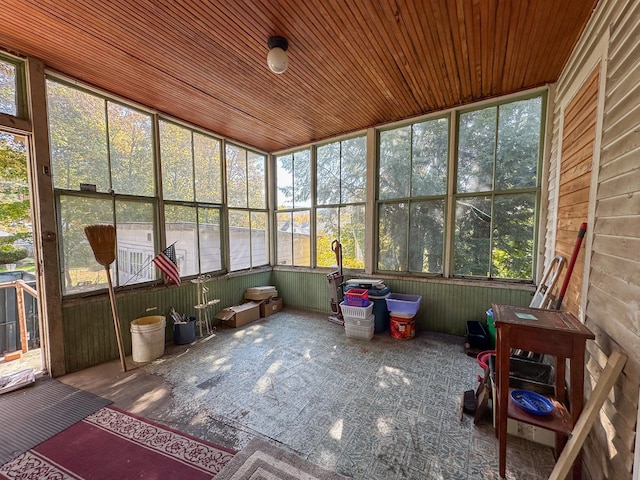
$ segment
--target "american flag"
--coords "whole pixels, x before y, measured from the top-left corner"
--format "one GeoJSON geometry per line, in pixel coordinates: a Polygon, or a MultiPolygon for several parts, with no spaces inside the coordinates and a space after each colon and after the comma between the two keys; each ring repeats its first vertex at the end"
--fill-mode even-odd
{"type": "Polygon", "coordinates": [[[175,248],[173,243],[157,255],[153,260],[157,267],[163,272],[165,276],[178,286],[181,284],[179,272],[177,264],[175,248]]]}

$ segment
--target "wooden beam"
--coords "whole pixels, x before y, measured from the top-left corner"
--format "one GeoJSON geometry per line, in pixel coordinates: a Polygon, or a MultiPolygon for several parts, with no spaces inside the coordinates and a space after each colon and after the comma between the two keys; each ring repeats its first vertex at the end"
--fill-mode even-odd
{"type": "Polygon", "coordinates": [[[46,91],[44,65],[40,60],[30,58],[27,62],[27,84],[30,116],[32,120],[31,154],[32,200],[34,204],[34,239],[37,252],[37,277],[39,297],[38,307],[41,316],[44,363],[51,376],[55,377],[65,375],[64,327],[62,315],[62,306],[56,218],[51,171],[47,114],[46,113],[46,91]]]}
{"type": "Polygon", "coordinates": [[[20,336],[21,346],[22,353],[26,353],[28,350],[27,329],[26,320],[24,298],[24,291],[21,284],[19,282],[15,282],[16,298],[20,336]]]}
{"type": "Polygon", "coordinates": [[[31,131],[31,125],[30,121],[18,118],[14,116],[0,113],[0,126],[14,133],[22,134],[22,133],[31,131]]]}
{"type": "Polygon", "coordinates": [[[622,370],[627,359],[626,355],[622,354],[618,351],[614,351],[609,358],[608,362],[588,400],[586,405],[581,414],[548,480],[563,480],[569,472],[582,447],[583,444],[587,437],[610,390],[613,386],[622,370]]]}

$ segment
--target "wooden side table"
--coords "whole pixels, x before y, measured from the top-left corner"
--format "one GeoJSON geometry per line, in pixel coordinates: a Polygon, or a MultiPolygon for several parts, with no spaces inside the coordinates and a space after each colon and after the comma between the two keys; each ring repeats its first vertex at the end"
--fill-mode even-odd
{"type": "MultiPolygon", "coordinates": [[[[499,475],[505,477],[506,465],[507,419],[511,418],[548,429],[556,432],[556,455],[561,451],[566,439],[579,417],[583,407],[584,383],[584,360],[586,339],[595,339],[594,334],[573,315],[563,311],[504,305],[492,305],[497,334],[496,345],[496,377],[497,401],[495,406],[497,419],[496,432],[499,442],[499,475]],[[510,397],[509,378],[510,353],[512,348],[518,348],[555,357],[555,398],[551,399],[555,407],[551,415],[541,417],[528,414],[514,404],[510,397]],[[566,359],[570,360],[570,386],[568,408],[566,386],[566,359]]],[[[578,469],[574,469],[574,479],[580,473],[578,469]]]]}

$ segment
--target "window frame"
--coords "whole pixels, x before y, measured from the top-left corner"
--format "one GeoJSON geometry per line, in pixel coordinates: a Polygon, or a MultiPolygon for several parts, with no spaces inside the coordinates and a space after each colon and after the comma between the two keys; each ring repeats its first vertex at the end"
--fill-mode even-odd
{"type": "Polygon", "coordinates": [[[452,122],[450,113],[443,114],[439,113],[413,121],[396,124],[382,128],[376,129],[376,161],[375,165],[376,171],[375,205],[374,246],[375,256],[374,271],[378,273],[391,274],[413,275],[429,277],[441,277],[446,276],[446,260],[448,253],[446,236],[449,213],[449,204],[448,200],[450,189],[449,174],[450,176],[451,148],[452,122]],[[447,149],[445,171],[444,192],[440,194],[424,195],[413,195],[414,158],[413,153],[414,149],[413,134],[415,125],[443,119],[447,119],[447,149]],[[411,259],[411,234],[412,220],[411,215],[413,205],[435,202],[442,201],[443,221],[441,272],[418,272],[410,269],[411,259]],[[410,173],[410,178],[408,186],[408,196],[389,197],[381,199],[380,185],[381,149],[381,134],[410,126],[411,136],[409,140],[410,152],[410,157],[408,165],[410,173]],[[385,205],[398,205],[405,204],[407,209],[407,222],[405,230],[406,236],[406,257],[405,262],[406,270],[387,270],[379,268],[380,262],[380,215],[381,207],[385,205]]]}
{"type": "Polygon", "coordinates": [[[272,228],[274,235],[274,265],[279,266],[305,267],[310,268],[314,263],[314,249],[312,240],[315,236],[315,216],[313,212],[314,197],[316,184],[314,172],[314,151],[310,146],[284,153],[273,155],[274,189],[273,195],[274,201],[274,217],[272,228]],[[279,158],[291,156],[292,174],[291,172],[292,203],[290,207],[279,208],[278,196],[280,187],[278,183],[279,158]],[[306,151],[308,158],[309,169],[307,173],[309,177],[309,197],[307,201],[308,205],[296,205],[296,155],[306,151]],[[308,214],[308,232],[307,249],[309,253],[308,263],[298,263],[300,257],[296,255],[295,226],[295,214],[304,214],[308,214]],[[291,263],[281,263],[280,252],[282,243],[279,238],[286,234],[289,241],[286,246],[290,247],[291,263]],[[279,216],[288,214],[291,227],[290,233],[279,230],[279,216]]]}
{"type": "MultiPolygon", "coordinates": [[[[194,210],[195,221],[193,229],[196,248],[195,257],[196,272],[180,273],[181,278],[192,278],[203,274],[218,275],[225,273],[228,267],[227,260],[224,255],[226,242],[224,230],[224,150],[225,143],[223,139],[217,136],[188,125],[165,116],[157,116],[158,140],[158,157],[160,184],[160,196],[163,208],[161,226],[165,243],[170,244],[167,229],[167,209],[176,208],[188,208],[194,210]],[[162,150],[162,136],[161,127],[163,123],[185,130],[189,135],[191,186],[191,198],[169,199],[164,198],[164,184],[162,150]],[[198,169],[197,164],[196,135],[207,137],[217,142],[218,149],[219,165],[218,177],[220,181],[219,190],[217,194],[222,203],[208,202],[198,199],[198,192],[196,176],[198,169]],[[217,211],[219,220],[219,245],[220,267],[215,270],[203,270],[203,254],[201,234],[201,214],[203,210],[217,211]]],[[[189,253],[189,249],[180,251],[176,248],[177,258],[184,260],[183,252],[189,253]]]]}
{"type": "Polygon", "coordinates": [[[227,270],[232,273],[249,271],[267,266],[271,266],[273,257],[270,250],[272,231],[270,219],[269,168],[270,156],[255,149],[234,142],[226,141],[223,147],[225,178],[224,176],[225,192],[224,202],[226,213],[226,223],[227,229],[226,234],[228,249],[228,263],[227,270]],[[247,212],[249,219],[249,266],[235,269],[232,266],[231,238],[232,224],[231,216],[233,212],[247,212]],[[234,148],[245,151],[245,202],[245,206],[231,206],[229,203],[229,179],[228,175],[229,167],[229,163],[227,159],[228,153],[228,148],[234,148]],[[252,207],[250,196],[251,183],[249,179],[249,158],[250,154],[256,155],[262,157],[264,161],[264,177],[262,180],[264,191],[264,204],[263,208],[252,207]],[[266,259],[265,263],[258,264],[254,264],[253,234],[254,230],[252,225],[253,221],[253,213],[264,214],[265,218],[265,249],[266,259]]]}
{"type": "Polygon", "coordinates": [[[518,95],[512,95],[493,101],[485,102],[460,109],[455,109],[453,117],[455,121],[455,146],[454,157],[449,173],[452,177],[450,184],[454,187],[451,189],[450,236],[448,260],[449,264],[449,278],[498,281],[508,283],[534,283],[536,276],[538,258],[536,254],[539,240],[539,224],[541,204],[542,169],[545,149],[545,138],[547,123],[548,90],[544,89],[518,95]],[[538,158],[536,164],[536,179],[535,186],[512,189],[496,189],[496,170],[500,120],[499,112],[501,107],[512,103],[530,100],[540,97],[540,120],[538,144],[538,158]],[[495,221],[494,212],[497,197],[519,194],[534,194],[534,200],[533,225],[531,255],[531,278],[514,278],[494,277],[491,273],[493,266],[492,262],[494,245],[493,236],[495,221]],[[488,190],[457,193],[458,149],[460,139],[459,124],[460,116],[467,113],[493,107],[497,109],[495,124],[495,140],[492,181],[492,189],[488,190]],[[484,196],[491,197],[491,220],[489,244],[489,275],[468,275],[455,273],[455,261],[456,201],[461,198],[479,198],[484,196]]]}
{"type": "MultiPolygon", "coordinates": [[[[312,241],[312,264],[314,268],[331,269],[336,267],[330,266],[319,265],[318,256],[318,210],[329,209],[336,209],[338,217],[338,223],[336,227],[338,240],[341,238],[341,223],[342,211],[351,207],[362,207],[362,215],[365,221],[367,217],[368,201],[368,196],[367,169],[369,168],[368,153],[368,132],[357,132],[353,134],[336,138],[320,143],[315,144],[312,148],[313,152],[312,161],[312,227],[313,236],[312,241]],[[342,197],[343,171],[342,167],[343,159],[343,143],[356,139],[363,139],[364,143],[364,170],[362,174],[364,179],[363,194],[363,200],[356,202],[344,202],[342,197]],[[318,200],[318,190],[319,186],[318,177],[318,149],[335,144],[339,144],[340,148],[340,183],[339,202],[320,204],[318,200]]],[[[354,271],[364,272],[366,268],[366,253],[363,253],[362,263],[362,268],[344,267],[354,271]]],[[[368,227],[365,223],[363,230],[364,245],[363,252],[366,250],[366,237],[368,233],[368,227]]],[[[343,251],[343,261],[344,259],[344,249],[343,251]]]]}
{"type": "Polygon", "coordinates": [[[0,61],[15,66],[15,92],[16,114],[14,115],[3,113],[0,114],[25,120],[29,120],[29,113],[26,84],[26,66],[24,60],[11,56],[0,51],[0,61]]]}
{"type": "MultiPolygon", "coordinates": [[[[117,227],[116,204],[121,201],[140,201],[152,204],[153,210],[153,225],[151,233],[154,247],[153,256],[162,250],[166,242],[165,207],[174,205],[195,208],[196,218],[200,218],[202,209],[211,209],[216,212],[220,220],[220,254],[221,268],[213,271],[202,272],[202,251],[199,238],[201,234],[199,222],[197,227],[198,243],[197,253],[199,274],[210,274],[214,276],[221,276],[229,272],[229,239],[228,210],[226,200],[226,147],[227,143],[264,158],[265,205],[264,209],[252,209],[264,214],[265,222],[265,230],[268,241],[266,246],[268,259],[266,264],[252,267],[256,268],[270,265],[270,200],[267,186],[269,177],[268,164],[269,155],[265,152],[233,142],[215,133],[159,113],[123,98],[86,85],[62,75],[46,72],[46,79],[97,98],[103,103],[106,116],[111,102],[151,117],[151,148],[153,152],[153,161],[155,189],[152,196],[140,196],[133,194],[119,194],[111,190],[107,192],[54,187],[53,196],[56,207],[56,221],[58,236],[58,247],[60,262],[60,275],[63,299],[71,299],[104,294],[106,287],[99,285],[75,291],[65,291],[65,260],[62,222],[60,206],[61,199],[77,197],[110,202],[112,206],[109,216],[113,225],[117,227]],[[179,200],[165,200],[162,191],[162,161],[160,153],[160,121],[165,121],[189,130],[193,146],[195,134],[210,137],[218,142],[220,158],[220,203],[213,203],[195,199],[191,201],[179,200]]],[[[155,278],[129,284],[113,285],[117,289],[136,289],[162,284],[162,276],[153,263],[148,267],[154,272],[155,278]]],[[[116,244],[116,257],[112,267],[116,280],[120,266],[131,265],[131,259],[127,249],[127,259],[122,262],[118,254],[122,250],[116,244]]],[[[105,116],[107,127],[104,132],[107,150],[109,146],[108,118],[105,116]]],[[[196,274],[181,274],[182,279],[196,278],[196,274]]],[[[107,160],[111,169],[109,158],[111,153],[107,151],[107,160]]],[[[192,149],[192,157],[198,153],[192,149]]],[[[197,198],[197,186],[193,193],[197,198]]],[[[108,178],[111,185],[111,171],[108,178]]],[[[194,165],[194,172],[198,169],[194,165]]]]}

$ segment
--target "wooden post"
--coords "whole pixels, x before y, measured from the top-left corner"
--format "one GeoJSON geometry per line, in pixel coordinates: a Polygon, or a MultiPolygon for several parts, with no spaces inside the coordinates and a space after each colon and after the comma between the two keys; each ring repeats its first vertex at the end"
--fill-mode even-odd
{"type": "Polygon", "coordinates": [[[21,283],[16,281],[14,285],[15,286],[19,326],[21,347],[22,353],[26,353],[28,350],[27,329],[24,299],[24,291],[21,283]]]}

